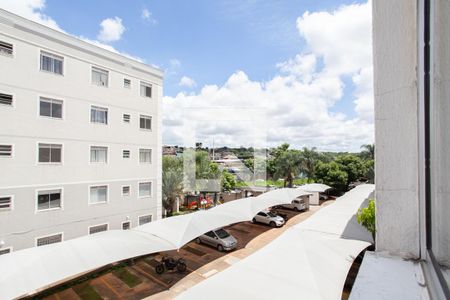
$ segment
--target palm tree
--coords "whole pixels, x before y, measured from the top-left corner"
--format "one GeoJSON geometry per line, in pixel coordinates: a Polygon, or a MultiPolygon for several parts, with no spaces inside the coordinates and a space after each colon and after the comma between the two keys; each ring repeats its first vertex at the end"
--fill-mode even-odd
{"type": "Polygon", "coordinates": [[[295,150],[287,150],[282,152],[275,161],[275,178],[284,178],[284,187],[289,186],[287,187],[292,187],[293,181],[296,176],[300,172],[302,160],[300,151],[295,150]]]}
{"type": "Polygon", "coordinates": [[[302,161],[301,168],[302,170],[306,175],[309,183],[312,179],[316,178],[315,177],[315,166],[319,156],[318,152],[317,152],[315,146],[310,149],[306,147],[304,147],[302,153],[302,161]]]}
{"type": "Polygon", "coordinates": [[[174,157],[167,156],[163,156],[163,162],[162,185],[162,203],[167,215],[171,216],[173,212],[173,207],[176,200],[179,197],[183,194],[183,169],[182,160],[178,158],[174,157]]]}
{"type": "Polygon", "coordinates": [[[373,144],[366,144],[361,146],[361,149],[363,149],[363,151],[361,151],[361,154],[366,157],[373,160],[375,159],[375,145],[373,144]]]}

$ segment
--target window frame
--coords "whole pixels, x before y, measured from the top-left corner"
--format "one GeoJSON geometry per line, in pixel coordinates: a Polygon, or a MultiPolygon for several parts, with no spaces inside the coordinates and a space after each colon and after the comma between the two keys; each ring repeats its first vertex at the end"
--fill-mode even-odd
{"type": "Polygon", "coordinates": [[[43,49],[39,49],[39,70],[42,72],[50,74],[54,74],[60,76],[64,76],[65,74],[65,57],[62,55],[56,54],[50,51],[45,50],[43,49]],[[46,70],[42,68],[42,58],[43,54],[46,54],[44,55],[53,59],[53,61],[56,59],[61,59],[62,61],[61,65],[62,71],[62,73],[58,73],[54,72],[54,63],[52,63],[52,66],[53,70],[46,70]]]}
{"type": "Polygon", "coordinates": [[[109,162],[109,147],[105,145],[89,145],[89,164],[96,165],[107,165],[109,162]],[[105,148],[106,150],[106,160],[105,162],[101,162],[93,161],[91,160],[92,156],[91,151],[92,153],[92,148],[105,148]]]}
{"type": "Polygon", "coordinates": [[[0,208],[0,214],[4,212],[10,212],[14,210],[14,195],[10,194],[6,195],[1,194],[0,197],[1,198],[7,198],[7,197],[11,198],[10,202],[10,206],[9,209],[4,209],[0,208]]]}
{"type": "Polygon", "coordinates": [[[139,117],[139,126],[140,130],[145,131],[152,131],[152,118],[153,120],[152,116],[140,114],[139,117]],[[141,125],[141,121],[142,119],[147,120],[145,121],[149,120],[150,126],[150,128],[145,128],[147,127],[142,128],[141,125]]]}
{"type": "Polygon", "coordinates": [[[110,71],[101,67],[93,65],[91,65],[90,72],[91,83],[92,85],[101,87],[108,88],[110,84],[110,71]],[[98,73],[103,73],[103,76],[106,72],[107,77],[106,81],[106,85],[97,84],[93,79],[94,78],[93,74],[95,68],[97,71],[101,71],[98,73]]]}
{"type": "Polygon", "coordinates": [[[15,56],[15,51],[16,47],[15,43],[9,42],[2,40],[0,40],[0,49],[2,48],[1,43],[7,44],[11,45],[11,52],[10,54],[6,53],[1,50],[0,51],[0,55],[5,57],[14,58],[15,56]]]}
{"type": "Polygon", "coordinates": [[[122,149],[122,159],[130,159],[131,157],[131,150],[129,149],[122,149]],[[125,157],[125,151],[128,151],[128,157],[125,157]]]}
{"type": "Polygon", "coordinates": [[[151,148],[141,148],[140,146],[139,150],[138,163],[141,165],[152,165],[153,163],[153,149],[151,148]],[[149,150],[150,152],[150,161],[148,162],[142,162],[141,159],[141,150],[149,150]]]}
{"type": "Polygon", "coordinates": [[[37,108],[38,113],[38,117],[43,119],[58,120],[64,120],[65,111],[64,110],[65,105],[64,104],[64,100],[55,98],[54,97],[44,96],[38,96],[38,110],[37,108]],[[52,108],[53,102],[60,102],[61,106],[61,118],[50,116],[41,115],[41,106],[40,108],[41,101],[48,102],[50,102],[51,103],[50,112],[52,112],[52,108]]]}
{"type": "Polygon", "coordinates": [[[121,188],[121,196],[124,197],[130,197],[131,195],[131,185],[122,185],[121,188]],[[128,194],[124,194],[124,190],[122,190],[126,187],[130,188],[129,189],[128,194]]]}
{"type": "Polygon", "coordinates": [[[10,105],[8,104],[6,104],[0,103],[0,107],[9,108],[15,108],[16,97],[15,93],[10,92],[8,91],[0,90],[0,93],[6,95],[10,95],[12,97],[12,101],[10,105]]]}
{"type": "Polygon", "coordinates": [[[139,181],[137,184],[137,193],[138,199],[148,198],[152,198],[153,196],[153,182],[150,180],[146,181],[139,181]],[[141,194],[140,185],[144,183],[150,183],[150,193],[151,194],[142,196],[141,194]]]}
{"type": "Polygon", "coordinates": [[[129,221],[125,221],[121,222],[121,229],[124,230],[130,230],[132,227],[131,228],[132,224],[131,220],[127,220],[129,221]],[[129,224],[129,228],[128,229],[124,229],[123,226],[125,224],[127,223],[129,224]]]}
{"type": "Polygon", "coordinates": [[[151,223],[152,221],[153,223],[153,215],[151,214],[145,214],[147,215],[142,215],[138,216],[138,226],[140,226],[151,223]],[[143,217],[148,217],[149,215],[151,219],[150,222],[149,222],[142,224],[141,225],[140,219],[143,217]]]}
{"type": "Polygon", "coordinates": [[[110,203],[109,202],[109,184],[94,184],[92,185],[88,185],[88,206],[102,205],[110,203]],[[105,186],[107,191],[106,196],[106,201],[104,202],[98,202],[92,203],[91,200],[91,188],[94,187],[102,187],[105,186]]]}
{"type": "Polygon", "coordinates": [[[64,232],[56,232],[58,233],[54,233],[41,236],[35,237],[35,247],[47,246],[48,245],[59,243],[64,241],[64,232]],[[53,243],[41,245],[38,245],[38,241],[39,239],[48,238],[57,235],[61,235],[61,241],[53,243]]]}
{"type": "Polygon", "coordinates": [[[64,189],[61,185],[60,187],[52,187],[37,189],[35,191],[35,214],[52,211],[63,210],[64,208],[64,189]],[[51,208],[43,209],[39,209],[38,206],[38,197],[40,192],[50,191],[54,191],[55,190],[60,190],[60,207],[51,208]]]}
{"type": "Polygon", "coordinates": [[[90,226],[88,226],[88,235],[90,235],[97,234],[97,233],[109,231],[109,224],[107,221],[106,223],[102,223],[90,226]],[[90,232],[92,228],[100,226],[103,226],[106,225],[106,230],[104,230],[92,233],[90,232]]]}
{"type": "Polygon", "coordinates": [[[10,143],[6,143],[0,142],[0,146],[11,146],[11,155],[9,156],[0,156],[0,160],[3,159],[7,160],[12,159],[14,158],[14,154],[15,144],[10,143]]]}
{"type": "Polygon", "coordinates": [[[122,115],[122,122],[126,124],[131,124],[131,115],[132,114],[124,113],[122,115]],[[127,122],[125,116],[128,116],[128,120],[127,122]]]}
{"type": "Polygon", "coordinates": [[[107,126],[109,125],[109,109],[108,107],[104,107],[91,104],[90,106],[89,115],[89,122],[92,124],[107,126]],[[92,110],[95,109],[106,111],[106,123],[100,122],[98,122],[92,121],[92,110]]]}
{"type": "Polygon", "coordinates": [[[139,90],[139,95],[144,98],[148,98],[152,99],[153,97],[153,84],[144,81],[140,81],[139,90]],[[150,96],[144,95],[142,93],[142,89],[143,85],[145,87],[149,87],[150,89],[150,96]]]}
{"type": "Polygon", "coordinates": [[[127,89],[131,89],[132,86],[132,82],[130,78],[124,77],[123,80],[123,87],[127,89]],[[126,80],[130,81],[129,82],[128,87],[126,84],[126,80]]]}
{"type": "Polygon", "coordinates": [[[0,256],[3,255],[9,254],[13,252],[13,247],[11,246],[7,246],[9,247],[2,247],[1,246],[0,251],[9,250],[9,252],[2,254],[0,252],[0,256]]]}
{"type": "MultiPolygon", "coordinates": [[[[64,143],[59,143],[42,141],[38,141],[37,144],[37,165],[63,165],[64,163],[64,143]],[[61,147],[61,161],[59,162],[40,162],[39,160],[40,148],[40,144],[51,145],[60,145],[61,147]]],[[[51,156],[50,157],[51,159],[51,156]]]]}

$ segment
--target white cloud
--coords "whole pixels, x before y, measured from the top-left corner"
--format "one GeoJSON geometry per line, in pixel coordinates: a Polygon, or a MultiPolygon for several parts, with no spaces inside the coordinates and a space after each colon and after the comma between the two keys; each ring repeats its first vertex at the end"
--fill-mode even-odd
{"type": "Polygon", "coordinates": [[[23,17],[49,27],[61,31],[63,31],[58,25],[55,20],[48,16],[43,13],[46,4],[45,0],[0,0],[0,8],[6,10],[23,17]]]}
{"type": "Polygon", "coordinates": [[[307,12],[297,19],[297,26],[300,36],[306,40],[306,48],[293,58],[276,65],[281,73],[266,81],[252,81],[244,71],[238,71],[231,75],[223,85],[206,85],[197,93],[180,93],[174,97],[164,97],[163,101],[164,117],[164,142],[181,145],[185,128],[194,120],[200,122],[197,128],[197,137],[201,142],[210,143],[214,135],[216,145],[223,144],[238,146],[247,145],[255,127],[266,126],[268,143],[271,147],[286,141],[297,147],[308,146],[315,146],[322,150],[341,150],[358,151],[361,145],[373,141],[373,115],[371,35],[371,3],[342,6],[334,12],[307,12]],[[333,113],[333,106],[342,99],[344,90],[344,78],[350,77],[354,86],[354,98],[356,117],[350,118],[343,113],[333,113]],[[239,122],[233,119],[233,112],[245,111],[249,107],[253,109],[260,109],[266,113],[267,117],[263,123],[258,125],[243,121],[239,122]],[[221,107],[212,118],[206,111],[213,107],[221,107]],[[228,113],[229,122],[214,122],[214,118],[226,118],[228,113]],[[203,120],[210,120],[203,124],[203,120]]]}
{"type": "MultiPolygon", "coordinates": [[[[68,34],[73,35],[62,30],[59,26],[52,18],[44,14],[43,11],[45,8],[46,4],[45,0],[0,0],[0,8],[4,9],[25,18],[39,23],[46,26],[60,31],[68,34]]],[[[104,43],[97,40],[90,39],[83,36],[72,35],[75,37],[92,44],[100,47],[107,50],[141,62],[145,62],[142,58],[135,56],[119,51],[112,46],[104,43]]]]}
{"type": "Polygon", "coordinates": [[[154,18],[151,12],[146,8],[144,8],[141,13],[141,17],[143,20],[152,24],[156,24],[158,22],[154,18]]]}
{"type": "Polygon", "coordinates": [[[118,17],[113,17],[115,18],[109,18],[105,19],[100,23],[101,29],[97,37],[100,41],[107,42],[111,42],[120,40],[125,30],[125,28],[122,23],[122,19],[118,17]]]}
{"type": "Polygon", "coordinates": [[[189,77],[185,76],[184,76],[180,79],[179,84],[179,86],[183,87],[192,88],[196,87],[196,83],[195,80],[189,77]]]}

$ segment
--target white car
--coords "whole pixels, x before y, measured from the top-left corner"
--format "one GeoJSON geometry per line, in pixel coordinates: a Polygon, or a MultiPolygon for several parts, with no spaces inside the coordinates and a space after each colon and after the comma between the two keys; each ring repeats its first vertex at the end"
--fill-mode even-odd
{"type": "Polygon", "coordinates": [[[272,227],[280,227],[284,225],[285,221],[282,217],[277,215],[272,212],[268,211],[262,211],[255,215],[255,216],[252,221],[254,223],[261,223],[269,225],[272,227]]]}
{"type": "Polygon", "coordinates": [[[287,204],[281,205],[281,207],[289,209],[293,209],[295,211],[305,211],[309,209],[309,204],[308,206],[304,199],[295,199],[289,204],[287,204]]]}

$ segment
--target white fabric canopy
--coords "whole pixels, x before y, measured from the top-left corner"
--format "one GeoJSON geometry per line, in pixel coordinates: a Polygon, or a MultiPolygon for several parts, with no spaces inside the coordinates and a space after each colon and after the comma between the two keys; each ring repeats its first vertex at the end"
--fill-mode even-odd
{"type": "Polygon", "coordinates": [[[297,189],[303,190],[309,192],[324,192],[329,189],[331,189],[331,187],[325,184],[317,183],[309,183],[311,184],[306,184],[302,185],[297,189]]]}
{"type": "Polygon", "coordinates": [[[0,299],[11,299],[28,295],[109,264],[134,257],[157,252],[177,249],[198,236],[210,230],[238,222],[251,220],[259,211],[271,206],[289,203],[297,197],[303,195],[305,191],[297,189],[278,189],[263,194],[257,197],[245,198],[226,203],[208,210],[159,220],[125,231],[119,230],[112,230],[49,245],[21,250],[0,256],[0,299]]]}
{"type": "Polygon", "coordinates": [[[341,197],[334,203],[322,209],[307,220],[289,229],[277,239],[248,257],[236,263],[227,269],[209,278],[179,295],[177,299],[280,299],[340,299],[347,274],[355,257],[365,248],[370,245],[371,235],[358,224],[352,221],[357,210],[374,190],[374,185],[364,185],[358,187],[341,197]]]}

